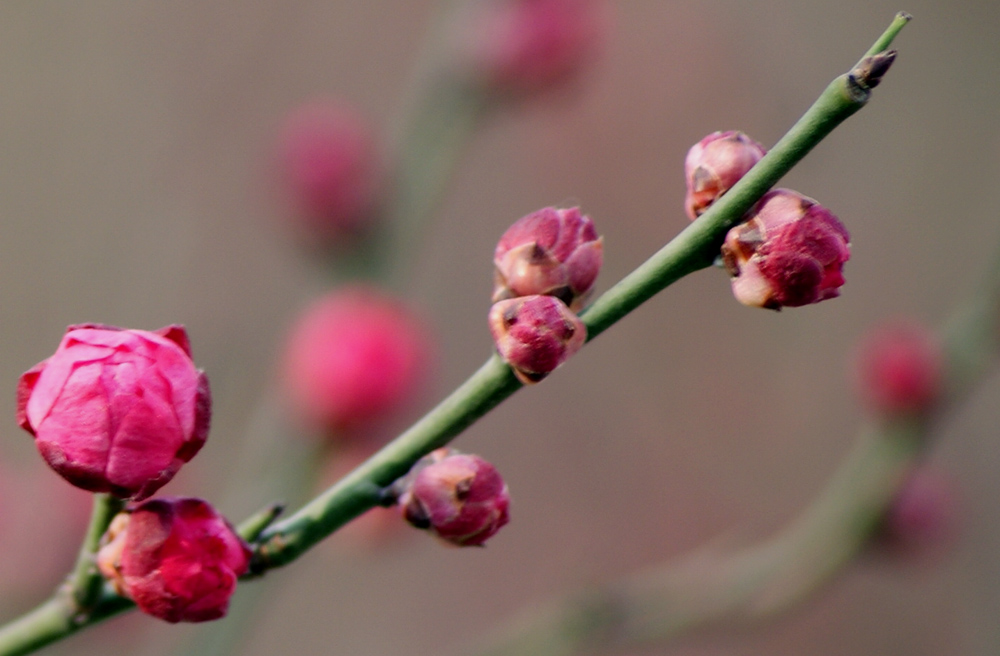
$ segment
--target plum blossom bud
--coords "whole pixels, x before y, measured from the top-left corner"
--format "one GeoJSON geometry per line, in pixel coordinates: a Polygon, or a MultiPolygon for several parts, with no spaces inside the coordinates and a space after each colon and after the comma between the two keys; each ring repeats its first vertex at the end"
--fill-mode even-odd
{"type": "Polygon", "coordinates": [[[575,208],[561,209],[547,207],[519,219],[500,238],[494,253],[495,268],[493,302],[516,297],[540,294],[558,297],[575,312],[581,309],[592,291],[603,260],[603,238],[598,237],[592,220],[575,208]]]}
{"type": "Polygon", "coordinates": [[[914,557],[940,554],[944,548],[953,543],[958,532],[959,518],[957,494],[954,481],[944,473],[924,464],[912,471],[897,492],[890,504],[874,536],[874,546],[897,555],[914,557]]]}
{"type": "Polygon", "coordinates": [[[723,261],[732,278],[733,293],[740,302],[746,305],[778,310],[785,306],[795,307],[815,303],[838,296],[844,282],[842,267],[850,255],[848,232],[835,215],[812,199],[786,189],[776,189],[767,193],[748,214],[748,221],[729,230],[722,248],[723,261]]]}
{"type": "Polygon", "coordinates": [[[943,358],[939,344],[931,331],[918,323],[897,321],[880,328],[867,337],[859,349],[857,360],[857,377],[859,393],[866,404],[877,413],[884,416],[918,415],[930,411],[941,396],[943,384],[943,358]]]}
{"type": "Polygon", "coordinates": [[[400,303],[373,288],[353,286],[332,293],[319,299],[301,316],[291,333],[284,356],[283,375],[286,391],[293,406],[307,423],[334,433],[356,428],[399,410],[414,398],[426,378],[431,348],[425,332],[416,318],[400,303]]]}
{"type": "Polygon", "coordinates": [[[763,146],[742,132],[730,130],[723,132],[715,132],[705,137],[690,149],[685,160],[685,173],[687,189],[685,201],[685,208],[690,219],[695,219],[707,210],[710,205],[725,193],[757,163],[767,153],[763,146]]]}
{"type": "Polygon", "coordinates": [[[449,449],[439,449],[418,463],[412,472],[399,482],[400,491],[399,502],[403,517],[417,528],[428,529],[447,542],[460,546],[480,546],[509,521],[508,509],[509,497],[507,486],[493,465],[478,456],[461,454],[449,449]]]}
{"type": "Polygon", "coordinates": [[[162,497],[149,500],[116,517],[102,540],[102,546],[97,555],[98,566],[103,576],[110,581],[119,594],[133,600],[143,612],[172,623],[215,620],[225,616],[239,577],[247,571],[251,554],[249,546],[234,530],[232,526],[205,501],[195,498],[162,497]]]}
{"type": "Polygon", "coordinates": [[[550,296],[534,295],[504,300],[494,304],[491,308],[488,317],[490,330],[500,356],[511,366],[518,379],[526,385],[539,382],[581,348],[586,340],[586,326],[560,299],[550,296]]]}
{"type": "Polygon", "coordinates": [[[597,54],[607,33],[606,4],[603,0],[486,0],[474,8],[461,29],[461,45],[476,78],[493,91],[512,96],[526,95],[547,90],[577,77],[597,54]]]}
{"type": "Polygon", "coordinates": [[[146,498],[170,480],[181,466],[195,455],[207,439],[212,405],[207,378],[193,363],[185,328],[174,325],[152,332],[92,324],[70,325],[55,354],[21,375],[17,395],[17,417],[20,425],[33,435],[41,455],[52,468],[72,484],[87,490],[138,500],[146,498]]]}
{"type": "Polygon", "coordinates": [[[323,246],[333,246],[362,232],[375,217],[377,196],[381,180],[381,169],[374,136],[364,119],[353,110],[334,101],[316,100],[298,107],[286,117],[278,138],[278,163],[293,206],[293,224],[303,240],[323,246]]]}

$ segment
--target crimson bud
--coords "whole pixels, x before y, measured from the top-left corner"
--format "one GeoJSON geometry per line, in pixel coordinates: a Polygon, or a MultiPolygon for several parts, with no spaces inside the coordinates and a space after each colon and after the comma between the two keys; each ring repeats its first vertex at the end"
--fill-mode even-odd
{"type": "Polygon", "coordinates": [[[86,490],[139,500],[149,496],[175,476],[182,464],[190,460],[204,444],[209,430],[211,402],[207,378],[193,363],[185,328],[174,325],[152,332],[92,324],[70,325],[55,354],[21,375],[17,395],[17,417],[20,425],[33,435],[41,455],[53,469],[71,483],[86,490]]]}

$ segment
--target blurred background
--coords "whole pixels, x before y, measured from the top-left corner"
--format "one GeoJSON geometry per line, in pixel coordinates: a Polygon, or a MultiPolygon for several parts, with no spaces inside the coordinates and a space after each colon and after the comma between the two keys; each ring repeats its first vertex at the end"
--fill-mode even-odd
{"type": "MultiPolygon", "coordinates": [[[[269,578],[267,600],[237,654],[439,654],[468,644],[530,602],[635,571],[713,541],[743,545],[771,534],[810,502],[851,445],[862,418],[848,376],[852,345],[876,322],[905,313],[936,326],[979,278],[1000,241],[1000,137],[995,125],[1000,103],[1000,4],[989,2],[846,0],[835,3],[631,0],[614,3],[611,34],[587,75],[569,87],[495,117],[472,142],[434,224],[427,228],[408,293],[435,332],[440,356],[422,411],[469,375],[492,351],[486,324],[495,240],[512,221],[544,205],[580,203],[605,237],[605,264],[597,289],[606,290],[685,226],[683,160],[688,148],[711,130],[740,129],[772,145],[831,80],[854,64],[900,8],[916,16],[896,42],[901,56],[868,107],[837,130],[782,182],[830,207],[851,230],[853,250],[841,299],[775,314],[734,302],[725,273],[713,269],[685,278],[621,322],[543,384],[521,392],[462,435],[454,445],[489,458],[503,473],[512,491],[512,522],[484,549],[453,550],[413,531],[362,550],[341,535],[269,578]]],[[[164,492],[220,499],[221,510],[239,520],[256,504],[225,493],[262,398],[272,394],[276,358],[295,314],[325,288],[321,269],[303,257],[281,226],[271,161],[277,127],[287,111],[317,95],[337,96],[361,108],[386,134],[396,118],[435,5],[431,0],[336,0],[325,2],[4,2],[0,6],[0,388],[9,401],[0,452],[0,611],[11,617],[46,597],[69,567],[86,515],[87,501],[49,473],[13,417],[17,376],[53,351],[67,324],[89,321],[151,329],[179,321],[190,331],[196,362],[211,375],[215,405],[212,436],[204,450],[164,492]]],[[[929,459],[959,484],[960,537],[931,558],[866,557],[799,610],[755,631],[696,636],[642,653],[712,656],[724,654],[981,654],[1000,650],[1000,503],[997,381],[992,380],[944,424],[929,459]]],[[[212,627],[171,627],[131,613],[49,649],[56,655],[118,653],[163,654],[210,633],[212,627]]]]}

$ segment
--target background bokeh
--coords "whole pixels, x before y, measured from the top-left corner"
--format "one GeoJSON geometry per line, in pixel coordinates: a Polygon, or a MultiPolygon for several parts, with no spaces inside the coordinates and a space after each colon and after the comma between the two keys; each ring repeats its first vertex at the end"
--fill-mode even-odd
{"type": "MultiPolygon", "coordinates": [[[[682,161],[688,147],[712,130],[738,128],[771,145],[834,77],[849,68],[901,8],[916,15],[896,43],[902,54],[869,105],[818,147],[783,183],[819,200],[842,218],[854,238],[843,297],[832,302],[774,314],[735,303],[724,273],[712,269],[685,279],[624,320],[543,384],[518,394],[468,431],[455,444],[493,460],[511,486],[513,522],[484,549],[451,550],[420,534],[368,552],[326,545],[272,576],[264,611],[252,626],[240,654],[439,654],[474,640],[525,604],[659,562],[710,541],[741,545],[769,534],[808,503],[849,448],[861,418],[846,376],[852,345],[874,322],[905,313],[937,325],[983,272],[1000,239],[999,131],[1000,4],[988,1],[846,0],[837,3],[620,0],[606,50],[585,80],[564,92],[496,118],[472,143],[436,223],[427,229],[410,290],[442,344],[431,401],[462,381],[491,351],[486,322],[494,241],[511,221],[540,206],[579,201],[605,236],[606,263],[598,289],[609,287],[684,226],[682,161]]],[[[292,2],[0,2],[0,332],[0,391],[10,400],[0,446],[0,609],[9,617],[43,598],[66,570],[86,506],[47,471],[13,417],[18,374],[52,352],[67,324],[88,321],[149,328],[182,321],[190,330],[197,363],[211,375],[216,408],[211,440],[167,492],[218,498],[239,469],[241,441],[273,383],[274,361],[294,313],[323,288],[320,270],[302,257],[279,225],[270,158],[275,129],[285,111],[321,93],[357,103],[386,132],[395,118],[434,3],[427,0],[292,2]]],[[[697,637],[647,652],[699,656],[730,654],[979,654],[1000,649],[1000,506],[997,383],[992,380],[942,427],[930,460],[952,472],[961,489],[961,537],[946,554],[916,563],[868,557],[796,612],[758,630],[697,637]]],[[[152,654],[210,633],[211,627],[169,627],[133,614],[72,638],[50,654],[117,653],[152,654]]],[[[229,498],[222,509],[240,517],[252,504],[229,498]]]]}

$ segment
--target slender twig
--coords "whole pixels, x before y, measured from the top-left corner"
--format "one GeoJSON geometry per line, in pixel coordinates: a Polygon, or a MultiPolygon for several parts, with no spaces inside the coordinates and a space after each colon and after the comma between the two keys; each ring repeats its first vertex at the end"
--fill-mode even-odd
{"type": "MultiPolygon", "coordinates": [[[[633,273],[596,301],[583,317],[591,339],[682,276],[710,265],[727,230],[740,221],[747,209],[835,127],[867,103],[873,83],[865,77],[873,71],[883,75],[894,53],[885,53],[880,64],[855,69],[833,81],[797,124],[746,177],[702,216],[633,273]]],[[[423,455],[449,441],[521,387],[507,366],[495,354],[476,373],[417,423],[343,479],[289,517],[266,528],[257,540],[253,566],[255,573],[289,563],[346,522],[380,503],[383,489],[405,473],[423,455]]],[[[58,595],[0,629],[0,656],[25,654],[133,606],[105,585],[96,606],[83,617],[73,615],[74,608],[62,602],[58,595]]],[[[906,21],[899,16],[873,47],[878,57],[906,21]]]]}
{"type": "MultiPolygon", "coordinates": [[[[865,105],[870,96],[870,87],[857,84],[865,81],[864,73],[854,69],[833,81],[797,123],[745,177],[704,214],[637,269],[596,300],[581,316],[592,339],[658,292],[685,275],[711,265],[728,229],[739,222],[751,205],[797,163],[805,154],[844,120],[865,105]]],[[[522,387],[498,356],[494,355],[467,381],[417,423],[328,490],[289,517],[272,525],[261,534],[255,556],[255,569],[262,570],[287,564],[351,519],[378,504],[382,489],[407,472],[421,456],[447,443],[476,420],[522,387]]],[[[908,18],[899,15],[877,42],[886,47],[908,18]]],[[[891,60],[894,55],[891,51],[877,54],[891,60]]]]}
{"type": "Polygon", "coordinates": [[[984,284],[967,304],[954,313],[943,331],[943,343],[949,375],[942,404],[933,416],[872,426],[864,429],[854,448],[819,497],[801,515],[773,537],[743,550],[702,549],[680,560],[607,585],[532,608],[484,646],[461,653],[477,656],[570,656],[577,653],[625,648],[666,641],[694,631],[722,625],[736,627],[764,622],[816,592],[862,550],[899,487],[928,444],[928,438],[942,414],[955,408],[995,367],[1000,353],[1000,252],[984,284]]]}

